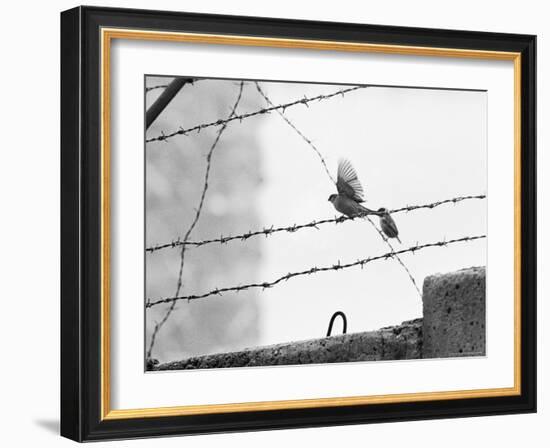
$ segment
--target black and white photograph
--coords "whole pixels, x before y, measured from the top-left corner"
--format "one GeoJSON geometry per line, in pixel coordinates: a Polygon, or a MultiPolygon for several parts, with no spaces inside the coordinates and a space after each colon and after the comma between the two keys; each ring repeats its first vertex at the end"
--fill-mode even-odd
{"type": "MultiPolygon", "coordinates": [[[[22,398],[33,412],[60,410],[59,433],[77,442],[167,437],[166,443],[179,443],[175,436],[211,435],[212,441],[253,436],[252,446],[288,433],[287,441],[315,437],[331,446],[358,440],[431,446],[444,440],[461,448],[472,441],[517,445],[540,436],[540,316],[537,312],[540,265],[537,230],[541,218],[537,148],[537,48],[543,28],[522,24],[521,14],[479,6],[447,14],[391,5],[386,17],[376,14],[384,6],[336,8],[329,14],[297,4],[285,13],[271,13],[262,6],[240,9],[226,2],[220,10],[129,9],[94,6],[76,6],[61,12],[61,38],[55,42],[61,69],[59,88],[60,127],[50,126],[49,113],[7,138],[58,133],[61,155],[53,169],[28,157],[24,164],[8,164],[36,197],[36,167],[54,177],[59,172],[60,274],[57,279],[62,306],[7,313],[10,336],[30,335],[11,371],[36,375],[32,365],[42,365],[43,376],[61,375],[54,388],[44,388],[48,377],[25,382],[42,388],[22,398]],[[56,328],[59,320],[62,332],[45,341],[24,328],[56,328]],[[57,368],[48,367],[53,345],[59,345],[57,368]],[[43,401],[44,393],[56,395],[57,408],[43,401]],[[515,423],[503,432],[503,417],[515,423]]],[[[28,230],[22,238],[6,237],[18,247],[5,253],[52,258],[48,237],[28,230]]],[[[21,201],[36,217],[17,220],[18,226],[37,226],[37,207],[50,207],[51,201],[21,201]]],[[[24,266],[18,289],[51,266],[48,262],[24,266]]],[[[7,306],[24,304],[17,293],[7,295],[7,306]]],[[[13,425],[17,432],[28,434],[29,426],[13,425]]],[[[22,91],[11,81],[8,93],[22,91]]],[[[56,91],[35,88],[37,96],[56,91]]],[[[33,307],[47,303],[40,296],[33,307]]]]}
{"type": "Polygon", "coordinates": [[[145,106],[145,323],[144,360],[147,371],[386,361],[486,356],[485,274],[487,258],[487,92],[482,90],[447,89],[410,86],[353,85],[149,75],[144,79],[145,106]]]}

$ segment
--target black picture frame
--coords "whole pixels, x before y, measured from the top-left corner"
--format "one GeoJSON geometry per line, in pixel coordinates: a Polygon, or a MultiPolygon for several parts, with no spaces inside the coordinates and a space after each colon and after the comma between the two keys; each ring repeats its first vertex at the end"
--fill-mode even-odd
{"type": "Polygon", "coordinates": [[[307,427],[536,412],[536,57],[536,36],[527,35],[291,20],[93,7],[78,7],[61,13],[61,374],[61,435],[77,441],[149,437],[158,436],[307,427]],[[101,96],[100,31],[102,27],[252,36],[274,38],[360,42],[395,45],[514,52],[521,53],[521,260],[521,394],[513,396],[278,410],[138,418],[102,419],[101,405],[101,203],[100,102],[101,96]]]}

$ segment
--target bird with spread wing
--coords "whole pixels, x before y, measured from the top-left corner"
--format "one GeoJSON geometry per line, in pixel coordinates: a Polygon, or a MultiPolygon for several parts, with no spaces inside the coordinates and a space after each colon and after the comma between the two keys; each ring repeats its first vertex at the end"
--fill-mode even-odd
{"type": "Polygon", "coordinates": [[[355,170],[348,159],[340,159],[338,163],[336,188],[339,194],[331,194],[328,199],[337,211],[349,217],[353,217],[364,216],[370,214],[374,214],[379,215],[379,212],[364,207],[361,203],[364,202],[364,192],[355,170]]]}
{"type": "Polygon", "coordinates": [[[400,242],[398,235],[398,230],[394,220],[390,215],[387,209],[381,208],[377,211],[369,209],[360,204],[364,201],[364,194],[363,189],[356,172],[349,160],[345,159],[340,159],[338,164],[336,188],[339,194],[331,194],[328,199],[337,211],[347,216],[352,218],[371,214],[379,216],[381,229],[388,238],[395,238],[400,242]]]}

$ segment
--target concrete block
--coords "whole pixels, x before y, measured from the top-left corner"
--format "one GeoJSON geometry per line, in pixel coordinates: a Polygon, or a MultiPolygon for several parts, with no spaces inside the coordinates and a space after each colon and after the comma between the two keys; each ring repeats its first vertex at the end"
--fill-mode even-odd
{"type": "Polygon", "coordinates": [[[239,351],[199,356],[157,365],[152,362],[147,366],[148,370],[172,370],[262,366],[337,363],[347,362],[476,356],[484,356],[486,352],[485,318],[486,314],[485,281],[485,267],[474,267],[450,273],[433,275],[426,278],[423,287],[423,318],[405,322],[398,326],[386,327],[379,330],[300,341],[296,341],[261,347],[250,348],[239,351]]]}
{"type": "Polygon", "coordinates": [[[406,359],[418,359],[422,357],[422,319],[416,319],[394,327],[388,327],[375,331],[348,334],[303,341],[298,341],[248,349],[240,351],[200,356],[154,366],[149,366],[149,370],[172,370],[263,366],[330,363],[406,359]]]}
{"type": "Polygon", "coordinates": [[[475,356],[484,356],[486,352],[486,277],[485,267],[473,267],[450,273],[433,275],[425,278],[423,288],[423,358],[429,358],[475,356]]]}

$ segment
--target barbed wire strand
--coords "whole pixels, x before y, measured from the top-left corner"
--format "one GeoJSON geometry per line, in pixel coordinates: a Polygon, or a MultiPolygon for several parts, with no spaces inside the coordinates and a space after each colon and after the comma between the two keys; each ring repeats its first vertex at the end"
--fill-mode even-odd
{"type": "Polygon", "coordinates": [[[347,93],[357,90],[366,88],[369,86],[355,86],[353,87],[339,90],[330,94],[323,95],[323,94],[309,98],[305,96],[301,99],[286,103],[270,107],[264,108],[251,112],[239,115],[235,115],[226,119],[219,119],[215,121],[201,124],[185,129],[181,127],[179,129],[168,134],[163,133],[158,136],[146,139],[146,143],[149,143],[157,141],[165,141],[177,135],[186,135],[190,133],[196,132],[198,133],[204,129],[215,126],[218,127],[237,120],[241,121],[245,119],[279,110],[285,111],[287,108],[302,105],[309,107],[308,104],[312,102],[318,101],[318,102],[330,99],[337,96],[343,96],[347,93]]]}
{"type": "MultiPolygon", "coordinates": [[[[280,227],[271,227],[230,236],[222,236],[215,238],[198,241],[184,241],[178,238],[171,242],[154,245],[146,248],[146,252],[151,253],[165,249],[175,248],[184,245],[199,247],[204,245],[216,243],[223,244],[236,240],[245,241],[249,238],[262,235],[266,237],[278,233],[283,232],[294,233],[302,229],[311,228],[319,230],[319,226],[326,224],[337,224],[358,219],[358,217],[353,217],[341,216],[328,219],[316,220],[303,224],[280,227]]],[[[468,200],[476,200],[485,199],[487,195],[472,195],[468,196],[461,196],[421,205],[411,205],[388,211],[393,215],[400,213],[414,211],[422,209],[432,209],[445,204],[454,204],[468,200]]]]}
{"type": "Polygon", "coordinates": [[[441,205],[453,203],[454,204],[466,200],[470,200],[475,199],[480,200],[486,198],[486,194],[481,194],[477,195],[470,195],[454,197],[449,199],[442,200],[427,204],[415,205],[407,205],[407,206],[395,209],[388,211],[392,214],[414,211],[420,209],[432,209],[441,205]]]}
{"type": "MultiPolygon", "coordinates": [[[[487,195],[472,195],[468,196],[457,197],[440,201],[434,203],[414,206],[408,206],[393,210],[389,213],[394,214],[406,211],[407,212],[422,209],[432,209],[438,206],[451,203],[455,204],[464,200],[481,199],[485,199],[487,195]]],[[[422,292],[410,270],[407,265],[403,262],[401,258],[397,256],[396,259],[406,272],[414,286],[420,297],[422,300],[422,292]]],[[[390,241],[372,220],[368,215],[367,217],[368,220],[377,231],[381,237],[393,252],[394,248],[390,241]]]]}
{"type": "MultiPolygon", "coordinates": [[[[196,209],[194,218],[184,237],[184,241],[187,241],[198,222],[201,214],[209,184],[209,180],[212,157],[222,135],[228,126],[225,123],[218,131],[217,135],[208,152],[206,160],[206,166],[202,191],[198,206],[196,209]]],[[[150,360],[157,334],[173,312],[177,301],[173,301],[161,320],[156,324],[152,334],[146,358],[150,360]]],[[[175,296],[179,296],[183,283],[183,270],[185,261],[186,245],[182,245],[180,253],[180,263],[177,283],[175,296]]],[[[238,94],[230,113],[229,117],[234,116],[242,97],[243,87],[244,83],[240,82],[238,94]]]]}
{"type": "Polygon", "coordinates": [[[146,304],[146,308],[150,308],[162,304],[176,302],[182,300],[192,301],[213,296],[218,296],[228,292],[237,292],[245,290],[257,288],[266,289],[295,277],[316,274],[322,272],[333,271],[337,271],[359,266],[362,268],[369,263],[380,260],[386,260],[407,253],[414,253],[420,250],[433,247],[441,247],[463,242],[468,242],[486,238],[486,235],[476,235],[441,241],[412,246],[401,250],[388,252],[377,256],[361,259],[345,264],[338,263],[330,266],[320,267],[313,267],[302,271],[290,272],[270,282],[254,283],[215,289],[205,293],[185,296],[179,296],[156,299],[147,299],[146,304]]]}
{"type": "MultiPolygon", "coordinates": [[[[148,93],[155,90],[160,89],[164,89],[168,87],[170,85],[168,84],[163,84],[159,85],[156,85],[148,87],[145,88],[145,92],[148,93]]],[[[204,81],[204,79],[201,79],[193,78],[193,84],[196,84],[197,82],[204,81]]]]}
{"type": "MultiPolygon", "coordinates": [[[[324,159],[320,152],[311,141],[311,139],[307,138],[290,120],[279,111],[279,114],[285,121],[317,154],[328,176],[334,185],[335,182],[327,167],[324,159]]],[[[422,294],[415,280],[410,271],[403,261],[397,256],[395,257],[398,262],[405,270],[418,294],[422,299],[422,294]]],[[[376,225],[372,219],[367,214],[366,218],[371,225],[378,233],[382,239],[393,252],[395,250],[389,241],[376,225]]],[[[273,104],[267,95],[262,90],[257,82],[256,83],[257,90],[267,103],[269,105],[273,104]]]]}
{"type": "MultiPolygon", "coordinates": [[[[281,110],[277,109],[276,112],[306,143],[312,148],[319,158],[322,165],[326,173],[331,180],[334,185],[336,182],[331,174],[323,157],[321,153],[309,138],[304,135],[281,110]]],[[[266,102],[268,106],[273,107],[274,105],[270,98],[266,95],[261,87],[258,82],[255,82],[255,87],[266,102]]]]}

